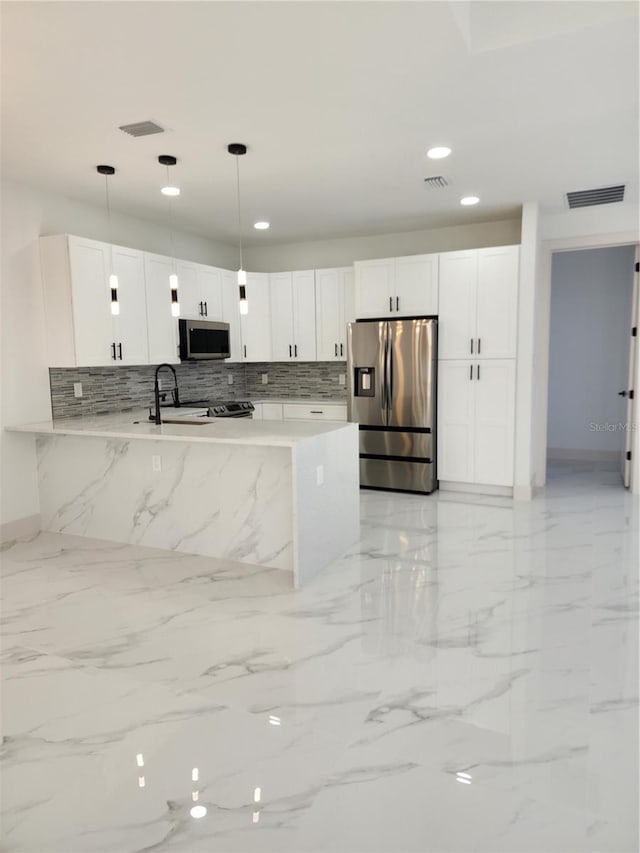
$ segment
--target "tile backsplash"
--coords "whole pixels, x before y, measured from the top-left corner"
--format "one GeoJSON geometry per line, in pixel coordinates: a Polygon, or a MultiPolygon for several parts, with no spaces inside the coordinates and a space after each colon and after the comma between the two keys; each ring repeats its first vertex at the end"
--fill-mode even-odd
{"type": "MultiPolygon", "coordinates": [[[[303,398],[307,399],[346,398],[346,387],[339,385],[339,375],[345,373],[346,367],[344,363],[311,362],[307,363],[223,364],[216,362],[190,362],[174,366],[177,373],[181,401],[283,398],[303,398]],[[261,384],[263,373],[268,374],[268,385],[261,384]],[[228,384],[228,376],[233,375],[233,385],[228,384]]],[[[148,406],[153,401],[153,388],[156,365],[124,367],[49,368],[53,419],[125,411],[148,406]],[[74,397],[74,383],[82,383],[82,398],[74,397]]],[[[169,370],[164,373],[165,381],[169,378],[169,370]]]]}

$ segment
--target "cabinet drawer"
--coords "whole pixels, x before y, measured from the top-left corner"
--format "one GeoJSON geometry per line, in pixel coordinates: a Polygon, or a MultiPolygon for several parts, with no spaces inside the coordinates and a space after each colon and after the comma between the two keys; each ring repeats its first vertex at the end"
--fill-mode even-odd
{"type": "Polygon", "coordinates": [[[324,404],[312,405],[293,403],[283,404],[283,415],[285,420],[313,420],[336,421],[347,421],[347,409],[346,404],[324,404]]]}
{"type": "Polygon", "coordinates": [[[283,407],[281,403],[265,403],[267,402],[261,404],[262,414],[262,420],[283,420],[283,407]]]}

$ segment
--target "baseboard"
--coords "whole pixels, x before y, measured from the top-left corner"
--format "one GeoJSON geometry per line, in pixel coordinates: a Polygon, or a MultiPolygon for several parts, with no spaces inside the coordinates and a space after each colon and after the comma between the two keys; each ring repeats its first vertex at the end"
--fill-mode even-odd
{"type": "Polygon", "coordinates": [[[511,487],[463,483],[451,482],[439,480],[439,489],[443,491],[494,496],[509,497],[513,497],[513,488],[511,487]]]}
{"type": "Polygon", "coordinates": [[[615,462],[621,458],[622,451],[576,449],[558,448],[548,448],[547,453],[547,459],[550,461],[574,461],[593,462],[597,461],[608,462],[615,462]]]}
{"type": "Polygon", "coordinates": [[[4,543],[18,539],[28,538],[37,534],[41,529],[41,517],[39,513],[31,516],[26,517],[0,525],[0,542],[4,543]]]}

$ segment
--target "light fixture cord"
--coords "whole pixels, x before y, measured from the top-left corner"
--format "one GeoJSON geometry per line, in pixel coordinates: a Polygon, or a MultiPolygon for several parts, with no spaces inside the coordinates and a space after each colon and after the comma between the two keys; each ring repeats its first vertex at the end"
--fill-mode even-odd
{"type": "Polygon", "coordinates": [[[109,175],[105,174],[105,189],[108,224],[109,257],[110,261],[110,274],[113,274],[113,250],[112,235],[111,214],[109,190],[109,187],[108,183],[109,175]]]}
{"type": "Polygon", "coordinates": [[[242,235],[241,214],[240,186],[239,167],[239,156],[236,155],[237,190],[237,199],[238,221],[239,252],[240,258],[240,269],[243,269],[242,235]]]}

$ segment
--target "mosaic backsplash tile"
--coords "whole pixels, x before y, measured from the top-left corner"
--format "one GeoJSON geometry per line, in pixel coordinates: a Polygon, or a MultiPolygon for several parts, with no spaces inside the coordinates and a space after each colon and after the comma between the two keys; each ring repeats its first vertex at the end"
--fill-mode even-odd
{"type": "MultiPolygon", "coordinates": [[[[221,364],[217,362],[190,362],[176,366],[181,401],[286,398],[321,399],[330,398],[346,398],[345,388],[339,384],[339,375],[347,370],[345,363],[307,363],[221,364]],[[262,385],[261,376],[267,372],[269,381],[267,385],[262,385]],[[233,385],[228,384],[229,375],[233,376],[233,385]]],[[[156,365],[125,367],[55,368],[49,369],[53,419],[126,411],[148,406],[153,401],[153,388],[156,365]],[[78,382],[82,383],[83,397],[74,398],[74,384],[78,382]]],[[[165,381],[170,378],[170,371],[163,373],[165,381]]]]}

